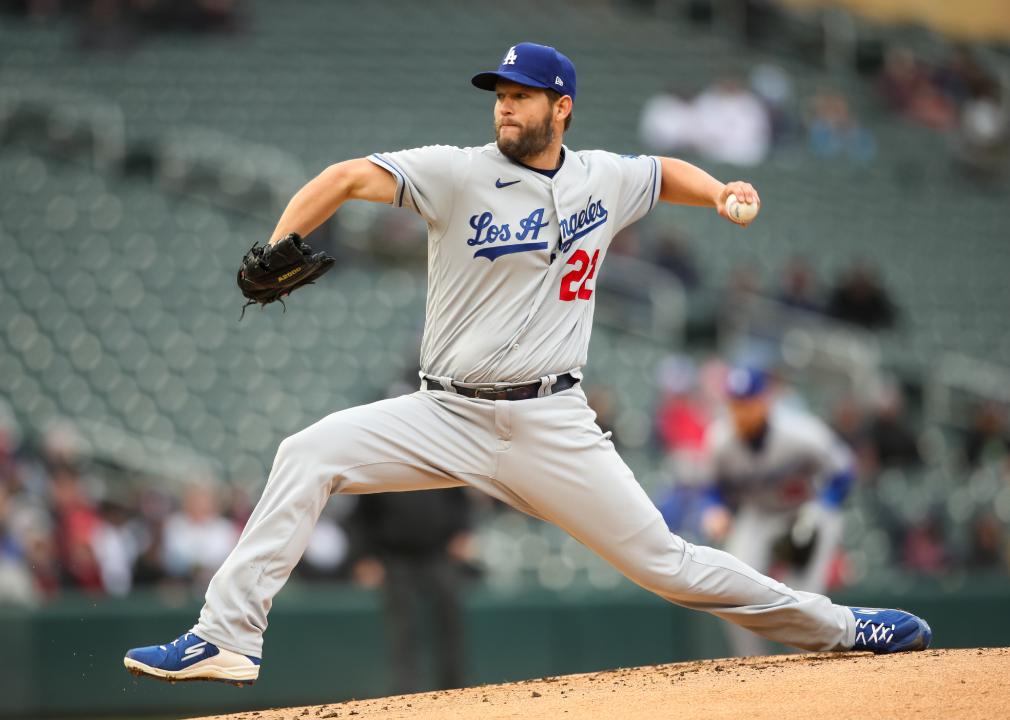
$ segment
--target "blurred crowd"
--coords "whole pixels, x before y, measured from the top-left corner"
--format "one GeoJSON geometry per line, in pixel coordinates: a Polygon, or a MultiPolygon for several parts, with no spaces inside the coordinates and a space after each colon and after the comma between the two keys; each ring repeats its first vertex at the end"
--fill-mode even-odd
{"type": "Polygon", "coordinates": [[[80,435],[72,424],[62,421],[49,425],[36,443],[24,438],[8,412],[0,430],[0,547],[6,581],[0,584],[0,599],[31,605],[54,598],[67,589],[112,596],[126,596],[134,587],[158,585],[183,592],[203,586],[234,545],[249,512],[248,496],[240,489],[220,486],[210,478],[192,478],[182,486],[149,484],[142,478],[101,464],[90,458],[80,435]]]}
{"type": "Polygon", "coordinates": [[[675,228],[666,228],[656,237],[645,237],[633,228],[621,231],[610,248],[613,253],[636,256],[648,260],[676,277],[689,295],[698,291],[713,290],[719,292],[724,311],[731,311],[755,296],[773,301],[786,308],[834,320],[872,331],[890,328],[900,324],[901,316],[899,305],[876,266],[867,260],[857,259],[839,268],[833,278],[822,278],[813,264],[803,255],[795,255],[779,269],[776,280],[768,284],[754,265],[742,264],[732,268],[728,278],[710,278],[695,256],[690,238],[675,228]]]}
{"type": "Polygon", "coordinates": [[[918,56],[909,48],[895,47],[888,50],[877,81],[880,94],[886,106],[891,112],[907,121],[953,135],[956,157],[968,173],[980,179],[995,177],[1005,173],[1010,153],[1010,105],[1005,88],[994,73],[982,64],[967,47],[955,47],[940,62],[930,62],[918,56]]]}
{"type": "Polygon", "coordinates": [[[843,95],[829,88],[822,88],[808,98],[799,97],[792,76],[780,66],[762,62],[746,77],[726,76],[695,93],[672,87],[648,100],[640,117],[640,138],[649,151],[662,154],[696,154],[707,160],[739,166],[753,166],[762,163],[778,148],[803,144],[816,156],[846,159],[860,165],[872,161],[876,153],[876,143],[872,133],[863,126],[843,95]]]}
{"type": "MultiPolygon", "coordinates": [[[[73,424],[55,421],[36,438],[24,437],[9,410],[0,404],[0,603],[38,605],[68,590],[122,597],[137,588],[153,588],[181,599],[199,596],[238,538],[253,509],[254,499],[244,483],[223,483],[208,475],[170,481],[127,472],[94,460],[73,424]]],[[[425,587],[425,592],[450,598],[461,575],[474,575],[473,499],[462,491],[336,498],[327,506],[296,574],[304,580],[352,581],[367,588],[384,588],[398,616],[413,615],[413,595],[402,587],[425,587]]],[[[675,354],[657,368],[652,449],[664,461],[673,498],[658,499],[674,529],[698,540],[696,507],[684,502],[706,484],[705,440],[708,427],[724,408],[723,381],[728,365],[716,355],[702,360],[675,354]]],[[[870,489],[891,470],[920,471],[932,463],[920,414],[910,411],[906,388],[892,382],[868,399],[849,392],[838,394],[821,415],[854,452],[860,484],[870,489]]],[[[932,512],[910,524],[896,517],[887,529],[901,565],[914,572],[936,575],[953,566],[1007,569],[1008,532],[1005,521],[990,511],[971,518],[969,546],[953,550],[947,542],[943,512],[932,512]]],[[[966,429],[949,431],[953,476],[967,478],[979,468],[992,468],[1010,487],[1010,429],[1006,408],[991,402],[979,402],[966,429]]],[[[852,313],[845,295],[876,296],[864,289],[869,271],[861,266],[846,274],[837,288],[823,295],[813,294],[804,264],[798,259],[787,269],[779,295],[782,302],[864,323],[894,316],[888,299],[855,303],[855,307],[879,309],[852,313]]],[[[621,449],[620,398],[606,385],[590,384],[586,390],[601,426],[621,449]]],[[[799,390],[783,383],[778,393],[781,403],[807,404],[799,390]]],[[[452,638],[451,614],[442,617],[452,638]]],[[[449,668],[446,683],[458,676],[449,668]]]]}
{"type": "MultiPolygon", "coordinates": [[[[674,85],[649,99],[643,107],[639,125],[640,139],[650,152],[669,154],[696,154],[707,160],[739,166],[757,166],[779,149],[804,146],[811,155],[859,164],[871,164],[878,154],[878,141],[842,92],[824,85],[808,95],[799,92],[793,75],[777,64],[766,62],[757,65],[748,76],[723,76],[700,90],[674,85]]],[[[951,135],[954,161],[968,176],[982,181],[1005,177],[1010,156],[1010,103],[998,77],[981,63],[967,47],[954,47],[944,61],[931,64],[904,47],[889,48],[874,76],[883,106],[897,118],[951,135]]]]}

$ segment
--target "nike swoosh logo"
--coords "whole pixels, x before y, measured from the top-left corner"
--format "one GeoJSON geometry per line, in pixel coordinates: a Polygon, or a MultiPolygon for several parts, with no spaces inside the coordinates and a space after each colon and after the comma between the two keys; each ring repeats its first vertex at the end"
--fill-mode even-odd
{"type": "Polygon", "coordinates": [[[502,182],[500,178],[498,178],[495,183],[495,186],[500,189],[513,185],[520,182],[520,180],[518,180],[507,182],[502,182]]]}

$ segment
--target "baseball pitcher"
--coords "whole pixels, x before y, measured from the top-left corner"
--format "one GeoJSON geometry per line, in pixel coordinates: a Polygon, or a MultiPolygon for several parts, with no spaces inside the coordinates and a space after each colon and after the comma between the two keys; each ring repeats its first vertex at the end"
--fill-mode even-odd
{"type": "Polygon", "coordinates": [[[352,198],[388,204],[418,213],[428,227],[428,290],[418,392],[336,412],[284,440],[279,446],[266,487],[236,547],[212,580],[197,624],[172,642],[129,650],[123,662],[133,672],[167,680],[213,680],[248,684],[258,677],[270,604],[301,556],[317,518],[332,493],[368,493],[469,486],[560,527],[640,585],[679,605],[708,612],[767,638],[808,650],[914,651],[927,647],[932,636],[926,622],[903,611],[847,608],[817,594],[798,591],[765,576],[725,552],[690,544],[674,535],[595,420],[580,383],[593,321],[596,282],[613,236],[663,202],[708,207],[730,221],[725,205],[732,193],[740,203],[759,203],[757,192],[746,182],[721,183],[697,167],[675,159],[572,150],[561,142],[576,103],[576,73],[572,62],[554,48],[524,42],[508,49],[497,70],[473,76],[474,86],[494,93],[494,142],[481,147],[434,146],[372,155],[331,165],[299,191],[281,216],[269,246],[248,252],[238,279],[248,299],[265,304],[318,277],[329,265],[302,240],[352,198]]]}

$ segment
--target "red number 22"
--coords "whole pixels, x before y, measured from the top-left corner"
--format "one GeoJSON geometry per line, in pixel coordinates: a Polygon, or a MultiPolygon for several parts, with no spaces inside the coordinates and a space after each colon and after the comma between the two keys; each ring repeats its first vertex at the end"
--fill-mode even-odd
{"type": "Polygon", "coordinates": [[[569,258],[566,264],[577,266],[573,270],[563,275],[560,290],[560,300],[565,301],[573,301],[577,298],[584,300],[590,299],[594,288],[585,287],[594,277],[600,250],[595,251],[591,259],[585,250],[577,249],[569,258]],[[577,291],[572,289],[572,285],[581,281],[577,291]]]}

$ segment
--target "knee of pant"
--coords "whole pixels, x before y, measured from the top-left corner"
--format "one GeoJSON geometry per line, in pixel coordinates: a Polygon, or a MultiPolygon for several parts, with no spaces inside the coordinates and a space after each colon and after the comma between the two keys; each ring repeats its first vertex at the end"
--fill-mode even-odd
{"type": "Polygon", "coordinates": [[[624,571],[630,579],[644,588],[653,592],[668,593],[683,585],[686,580],[683,576],[684,550],[684,543],[679,537],[671,535],[670,540],[660,545],[640,548],[624,571]]]}
{"type": "Polygon", "coordinates": [[[323,442],[312,432],[312,428],[307,428],[284,439],[279,445],[274,462],[275,467],[287,464],[310,465],[323,463],[323,453],[329,450],[327,443],[323,442]]]}

